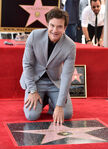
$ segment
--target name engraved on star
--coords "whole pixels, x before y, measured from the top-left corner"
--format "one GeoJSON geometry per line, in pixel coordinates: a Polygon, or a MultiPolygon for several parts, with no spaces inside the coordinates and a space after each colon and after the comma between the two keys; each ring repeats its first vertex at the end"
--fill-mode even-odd
{"type": "Polygon", "coordinates": [[[50,10],[47,8],[42,8],[44,7],[40,8],[26,8],[29,10],[50,10]]]}

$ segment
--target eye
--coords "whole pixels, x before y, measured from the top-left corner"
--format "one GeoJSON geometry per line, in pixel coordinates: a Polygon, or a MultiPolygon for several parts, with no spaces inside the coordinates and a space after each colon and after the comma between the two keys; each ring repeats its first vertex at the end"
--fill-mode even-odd
{"type": "Polygon", "coordinates": [[[50,24],[50,27],[54,27],[54,25],[52,24],[50,24]]]}
{"type": "Polygon", "coordinates": [[[63,27],[64,26],[61,25],[57,26],[57,30],[58,28],[59,30],[63,28],[63,27]]]}
{"type": "Polygon", "coordinates": [[[101,6],[98,5],[96,6],[92,6],[93,9],[97,8],[95,7],[99,8],[101,6]]]}

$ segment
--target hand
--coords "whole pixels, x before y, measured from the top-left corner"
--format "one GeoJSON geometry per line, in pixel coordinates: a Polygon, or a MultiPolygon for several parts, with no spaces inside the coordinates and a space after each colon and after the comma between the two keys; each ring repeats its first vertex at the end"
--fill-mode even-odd
{"type": "Polygon", "coordinates": [[[103,40],[102,39],[98,42],[98,46],[104,47],[103,46],[103,40]]]}
{"type": "Polygon", "coordinates": [[[55,125],[57,122],[57,125],[62,125],[62,124],[64,121],[64,111],[62,106],[56,106],[53,114],[53,120],[55,125]]]}
{"type": "Polygon", "coordinates": [[[89,45],[93,45],[92,41],[88,41],[87,44],[89,45]]]}
{"type": "Polygon", "coordinates": [[[34,111],[36,108],[37,103],[38,99],[39,101],[42,105],[42,100],[40,96],[37,92],[33,93],[29,93],[28,95],[28,98],[26,102],[25,101],[25,105],[26,109],[28,106],[30,111],[33,106],[34,111]]]}

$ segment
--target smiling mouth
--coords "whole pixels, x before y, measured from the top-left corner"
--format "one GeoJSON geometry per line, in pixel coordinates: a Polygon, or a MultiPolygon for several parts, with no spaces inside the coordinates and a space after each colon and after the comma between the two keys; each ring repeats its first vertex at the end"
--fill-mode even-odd
{"type": "Polygon", "coordinates": [[[58,36],[60,34],[56,34],[52,33],[53,36],[58,36]]]}

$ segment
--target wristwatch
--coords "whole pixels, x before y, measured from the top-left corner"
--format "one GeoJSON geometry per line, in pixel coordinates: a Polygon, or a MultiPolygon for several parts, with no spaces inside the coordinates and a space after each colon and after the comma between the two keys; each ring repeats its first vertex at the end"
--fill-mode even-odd
{"type": "Polygon", "coordinates": [[[90,39],[86,41],[86,43],[91,42],[91,39],[90,39]]]}
{"type": "Polygon", "coordinates": [[[37,91],[30,91],[31,94],[35,93],[37,91]]]}

